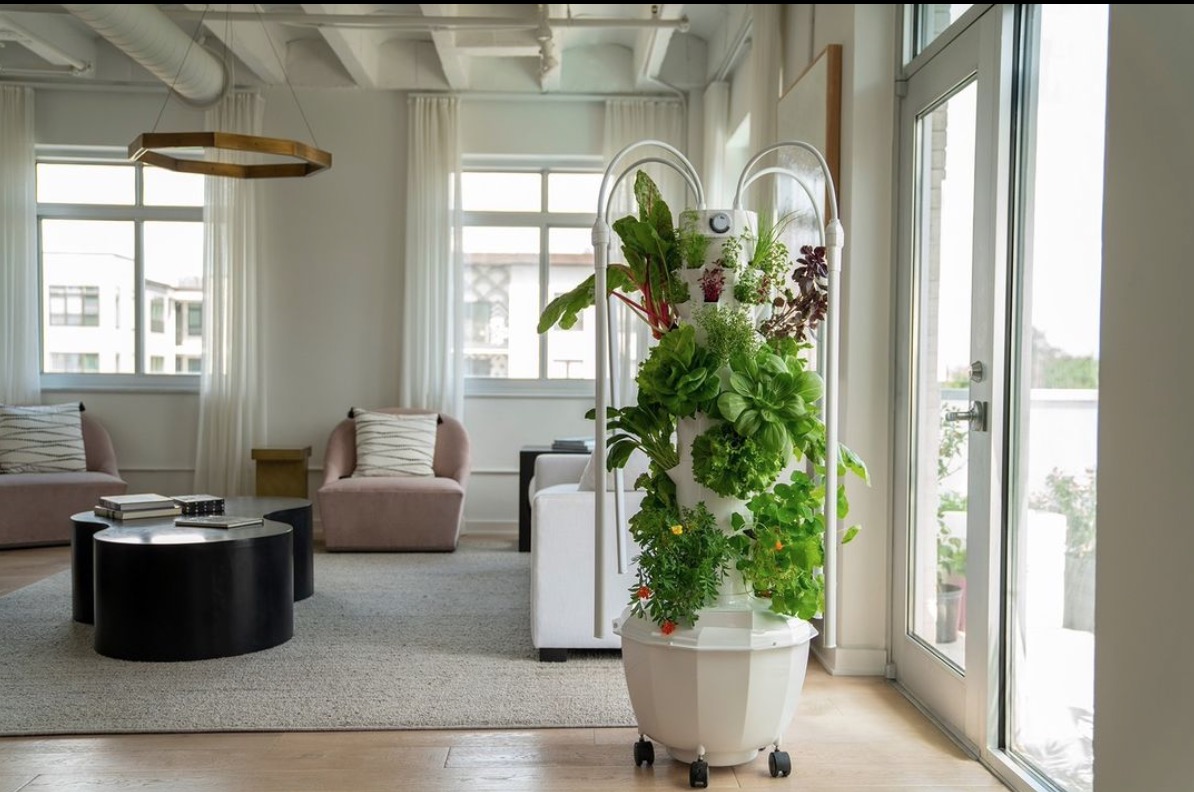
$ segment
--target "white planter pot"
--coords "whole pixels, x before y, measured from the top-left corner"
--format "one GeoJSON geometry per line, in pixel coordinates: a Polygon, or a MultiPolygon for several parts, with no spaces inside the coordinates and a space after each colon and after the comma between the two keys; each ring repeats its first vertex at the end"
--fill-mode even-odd
{"type": "Polygon", "coordinates": [[[771,613],[764,601],[752,599],[748,606],[740,603],[703,609],[695,626],[664,636],[655,624],[624,611],[614,630],[622,639],[622,654],[628,689],[640,732],[666,747],[672,758],[689,763],[701,758],[711,766],[737,765],[753,761],[761,748],[779,745],[796,712],[805,676],[810,641],[817,633],[808,622],[771,613]]]}
{"type": "MultiPolygon", "coordinates": [[[[664,745],[673,758],[689,763],[702,759],[711,767],[753,762],[759,750],[773,744],[778,748],[798,706],[806,671],[809,643],[817,632],[808,622],[771,613],[768,602],[750,595],[737,571],[723,581],[716,604],[699,612],[696,625],[664,635],[656,625],[626,610],[615,624],[615,633],[621,636],[623,662],[630,698],[641,733],[664,745]]],[[[730,532],[730,514],[747,511],[744,500],[722,497],[695,482],[692,476],[692,440],[715,423],[704,415],[679,420],[677,429],[680,463],[668,473],[677,486],[677,502],[690,508],[703,501],[723,531],[730,532]]]]}

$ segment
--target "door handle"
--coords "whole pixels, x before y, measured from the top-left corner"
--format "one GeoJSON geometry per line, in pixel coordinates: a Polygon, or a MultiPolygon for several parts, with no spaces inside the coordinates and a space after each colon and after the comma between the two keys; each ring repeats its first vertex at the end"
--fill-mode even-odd
{"type": "Polygon", "coordinates": [[[983,432],[987,431],[987,402],[981,401],[972,401],[968,410],[964,411],[947,411],[944,415],[944,420],[948,422],[965,421],[969,423],[969,430],[983,432]]]}

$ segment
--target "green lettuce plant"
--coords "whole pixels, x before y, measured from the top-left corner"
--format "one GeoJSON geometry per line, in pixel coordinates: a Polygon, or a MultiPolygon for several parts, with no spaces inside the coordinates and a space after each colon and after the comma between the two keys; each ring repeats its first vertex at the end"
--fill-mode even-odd
{"type": "Polygon", "coordinates": [[[817,373],[804,370],[799,357],[777,354],[770,346],[763,346],[754,355],[742,354],[734,356],[730,363],[729,389],[721,393],[717,400],[717,408],[721,418],[733,423],[735,429],[742,437],[755,439],[764,451],[786,460],[792,448],[804,452],[802,436],[816,429],[819,420],[816,404],[823,392],[823,385],[817,373]]]}
{"type": "Polygon", "coordinates": [[[746,499],[772,485],[784,464],[782,457],[765,451],[756,439],[741,436],[729,423],[720,423],[695,438],[692,449],[694,478],[697,482],[723,496],[746,499]]]}
{"type": "Polygon", "coordinates": [[[657,403],[677,418],[691,416],[717,398],[720,386],[717,373],[718,361],[713,353],[696,343],[693,325],[684,325],[664,335],[640,368],[636,381],[639,387],[640,403],[657,403]]]}

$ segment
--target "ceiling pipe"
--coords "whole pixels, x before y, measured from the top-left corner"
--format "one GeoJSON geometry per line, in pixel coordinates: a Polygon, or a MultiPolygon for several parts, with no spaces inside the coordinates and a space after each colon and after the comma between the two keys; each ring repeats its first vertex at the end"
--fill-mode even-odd
{"type": "Polygon", "coordinates": [[[186,102],[199,107],[206,107],[218,101],[229,90],[228,77],[224,64],[207,50],[197,44],[165,14],[153,5],[133,4],[71,4],[63,7],[161,80],[186,102]]]}

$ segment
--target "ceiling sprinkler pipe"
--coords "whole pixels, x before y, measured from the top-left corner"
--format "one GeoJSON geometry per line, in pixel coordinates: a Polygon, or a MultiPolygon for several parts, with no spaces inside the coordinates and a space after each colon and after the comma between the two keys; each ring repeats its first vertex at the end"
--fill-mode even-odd
{"type": "Polygon", "coordinates": [[[164,13],[154,6],[139,4],[70,4],[63,7],[157,77],[185,101],[199,107],[210,106],[222,98],[230,87],[224,63],[195,42],[164,13]]]}

